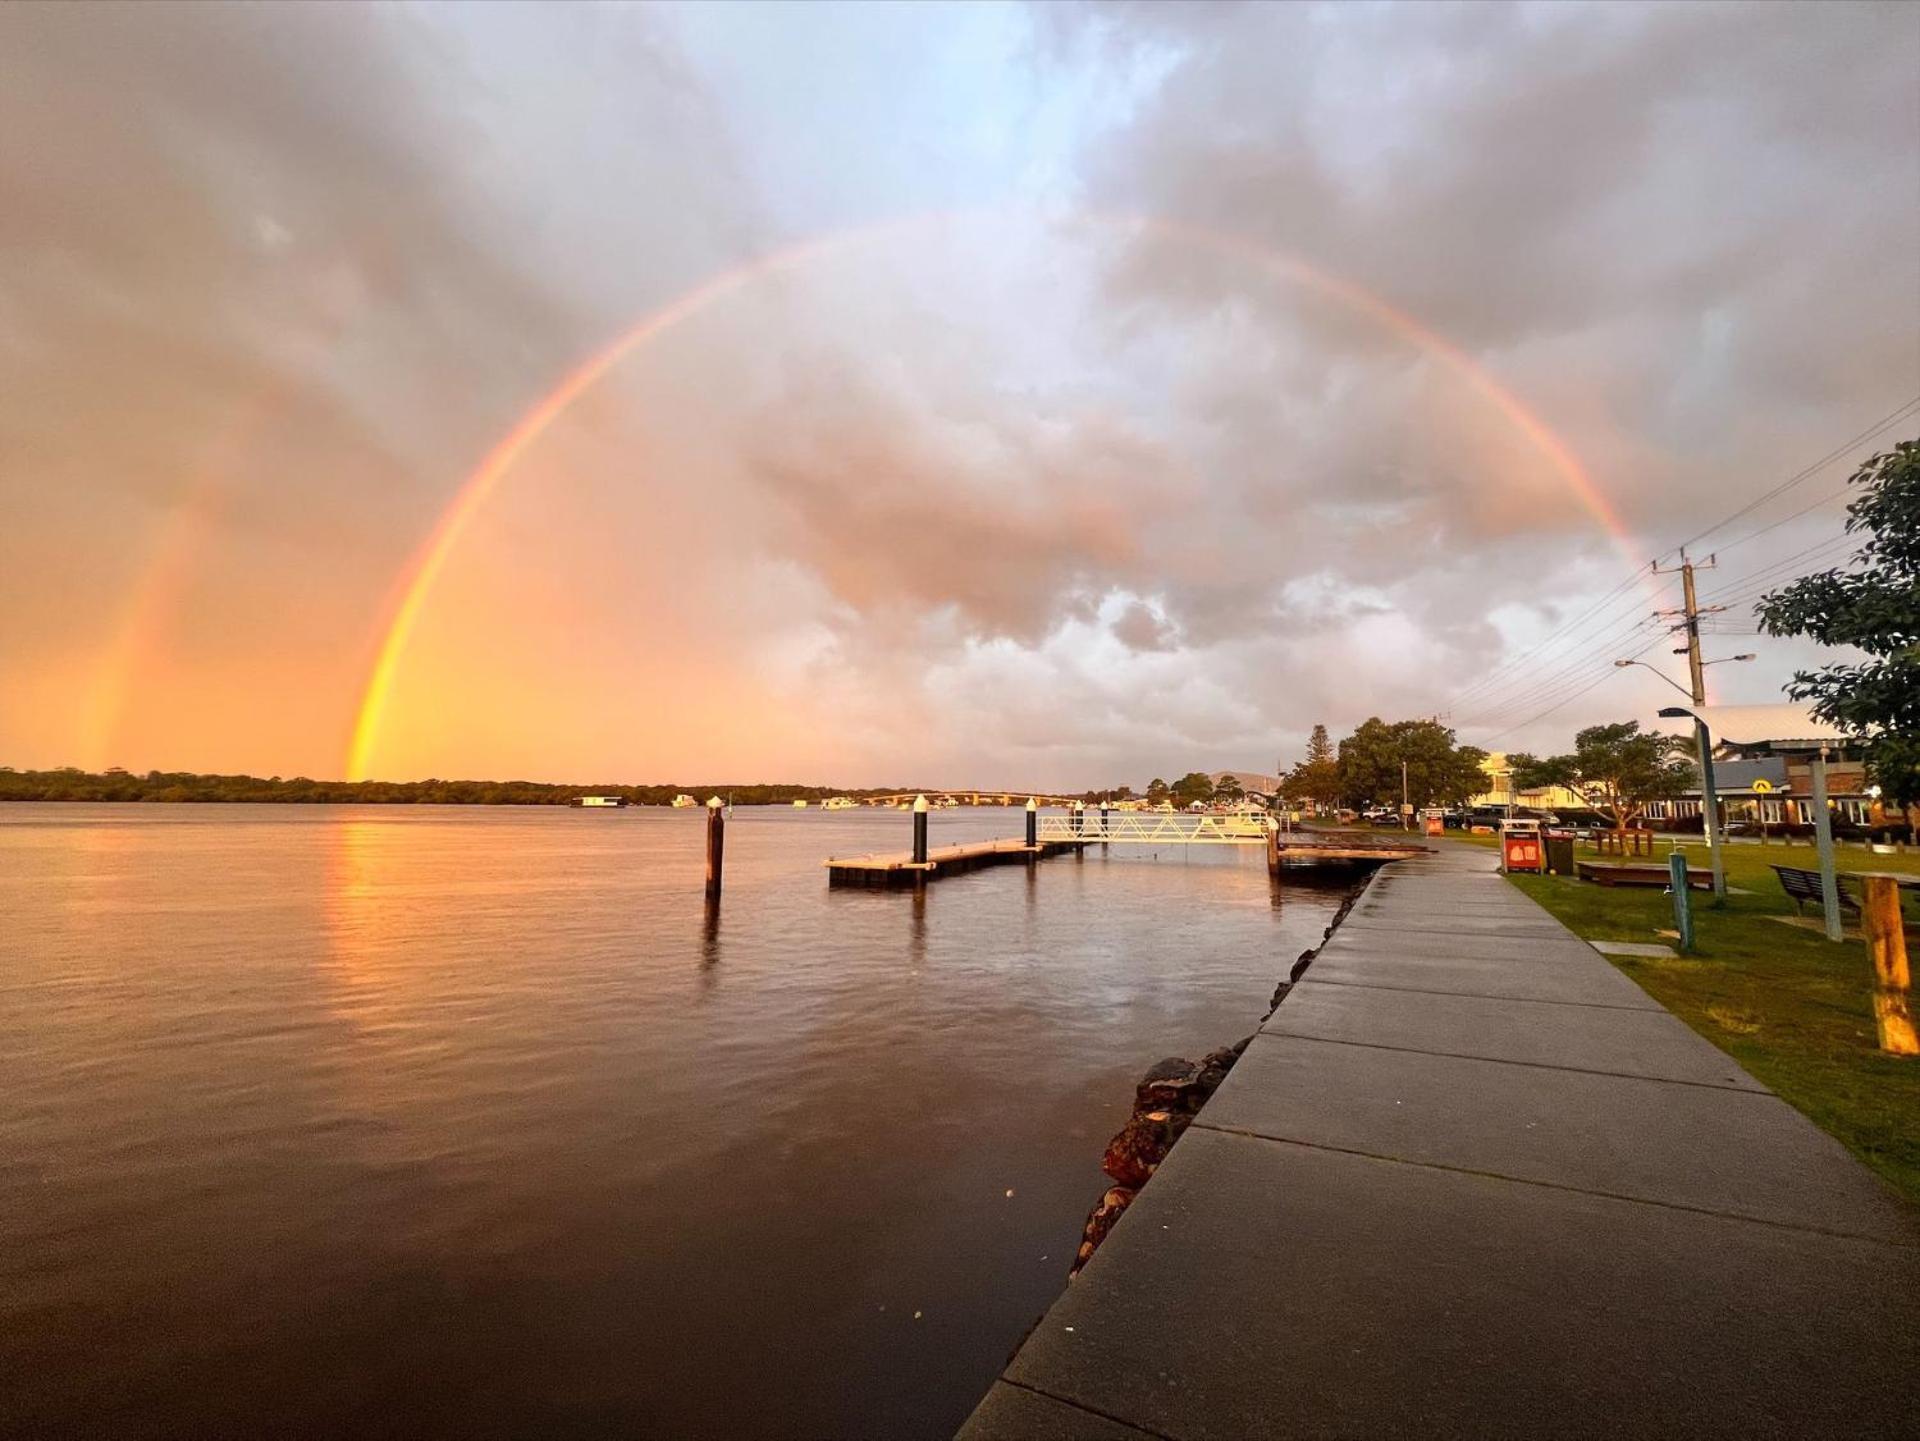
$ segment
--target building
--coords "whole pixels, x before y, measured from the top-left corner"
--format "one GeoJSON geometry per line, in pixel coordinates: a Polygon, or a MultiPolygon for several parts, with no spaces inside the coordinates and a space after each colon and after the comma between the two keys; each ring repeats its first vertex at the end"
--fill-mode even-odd
{"type": "MultiPolygon", "coordinates": [[[[1788,775],[1788,758],[1776,754],[1739,757],[1730,752],[1724,756],[1716,755],[1715,770],[1716,789],[1721,802],[1721,815],[1727,822],[1748,821],[1768,825],[1798,824],[1789,818],[1796,813],[1788,775]]],[[[1658,825],[1695,820],[1703,813],[1702,790],[1697,784],[1675,799],[1652,802],[1646,813],[1647,822],[1658,825]]],[[[1830,779],[1839,772],[1837,767],[1830,770],[1830,779]]]]}
{"type": "Polygon", "coordinates": [[[1469,800],[1472,808],[1524,808],[1546,811],[1583,811],[1590,808],[1589,802],[1579,793],[1565,786],[1554,786],[1516,790],[1513,783],[1513,772],[1507,753],[1495,752],[1488,755],[1480,766],[1488,779],[1487,789],[1469,800]]]}
{"type": "MultiPolygon", "coordinates": [[[[1830,812],[1836,825],[1863,830],[1913,827],[1917,809],[1888,811],[1868,779],[1859,741],[1813,717],[1809,706],[1795,704],[1741,706],[1675,706],[1660,711],[1662,719],[1697,720],[1705,727],[1715,759],[1715,780],[1723,817],[1728,821],[1749,820],[1792,826],[1813,825],[1812,793],[1815,767],[1823,765],[1830,812]]],[[[1663,804],[1668,822],[1681,822],[1701,814],[1701,793],[1697,788],[1679,800],[1663,804]]]]}
{"type": "Polygon", "coordinates": [[[1209,778],[1216,788],[1225,777],[1232,776],[1244,791],[1261,793],[1269,796],[1279,793],[1284,788],[1284,777],[1251,770],[1223,770],[1209,774],[1209,778]]]}

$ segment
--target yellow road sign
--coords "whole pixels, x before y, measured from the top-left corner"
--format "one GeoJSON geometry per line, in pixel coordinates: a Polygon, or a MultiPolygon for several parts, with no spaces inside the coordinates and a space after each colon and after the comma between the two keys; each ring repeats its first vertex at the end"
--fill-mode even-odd
{"type": "Polygon", "coordinates": [[[1750,786],[1754,792],[1763,794],[1771,792],[1774,788],[1772,783],[1765,778],[1757,779],[1750,786]]]}

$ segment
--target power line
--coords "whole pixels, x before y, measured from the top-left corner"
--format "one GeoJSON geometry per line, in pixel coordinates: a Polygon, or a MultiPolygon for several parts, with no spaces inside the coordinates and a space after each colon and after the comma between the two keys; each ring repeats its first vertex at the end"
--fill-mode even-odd
{"type": "Polygon", "coordinates": [[[1615,627],[1549,672],[1487,700],[1473,711],[1463,728],[1475,728],[1492,723],[1507,712],[1532,704],[1591,672],[1597,661],[1611,667],[1614,654],[1644,631],[1663,627],[1654,617],[1644,616],[1623,627],[1615,627]]]}
{"type": "Polygon", "coordinates": [[[1518,707],[1524,706],[1588,670],[1594,662],[1629,642],[1640,630],[1653,624],[1651,617],[1643,617],[1625,626],[1611,629],[1575,654],[1565,657],[1552,668],[1524,679],[1486,698],[1468,713],[1465,723],[1471,725],[1488,723],[1518,707]]]}
{"type": "MultiPolygon", "coordinates": [[[[1855,538],[1849,534],[1843,534],[1801,552],[1732,579],[1711,593],[1705,598],[1725,603],[1727,598],[1736,592],[1751,588],[1756,582],[1764,582],[1763,589],[1786,581],[1770,581],[1766,579],[1795,566],[1805,564],[1850,545],[1855,538]]],[[[1809,566],[1802,574],[1809,573],[1818,566],[1809,566]]]]}
{"type": "Polygon", "coordinates": [[[1469,697],[1511,678],[1516,669],[1539,654],[1559,638],[1578,628],[1606,607],[1613,599],[1639,582],[1653,568],[1651,563],[1636,570],[1606,593],[1588,609],[1528,649],[1502,663],[1450,698],[1449,707],[1457,706],[1469,697]]]}
{"type": "Polygon", "coordinates": [[[1503,696],[1476,713],[1462,728],[1479,729],[1499,723],[1512,712],[1538,703],[1595,673],[1608,667],[1620,651],[1654,628],[1654,623],[1649,619],[1625,630],[1611,633],[1598,645],[1585,653],[1574,662],[1546,676],[1534,684],[1503,696]]]}
{"type": "Polygon", "coordinates": [[[1787,516],[1737,539],[1719,548],[1724,552],[1745,544],[1809,514],[1847,495],[1851,482],[1787,516]]]}
{"type": "MultiPolygon", "coordinates": [[[[1803,482],[1855,447],[1877,436],[1897,423],[1910,412],[1920,408],[1920,396],[1915,396],[1877,423],[1787,479],[1711,526],[1680,543],[1680,550],[1689,547],[1803,482]]],[[[1750,536],[1732,544],[1739,544],[1754,537],[1750,536]]]]}
{"type": "MultiPolygon", "coordinates": [[[[1602,618],[1621,595],[1658,570],[1658,561],[1632,572],[1585,609],[1538,642],[1497,665],[1451,698],[1451,708],[1470,701],[1462,730],[1478,729],[1505,712],[1532,704],[1584,680],[1539,713],[1494,735],[1494,741],[1550,716],[1600,684],[1614,670],[1614,658],[1596,670],[1594,662],[1605,652],[1622,647],[1654,622],[1645,617],[1623,627],[1617,614],[1610,620],[1602,618]],[[1537,673],[1538,663],[1552,661],[1546,674],[1537,673]]],[[[1915,396],[1873,425],[1676,547],[1684,561],[1686,549],[1798,486],[1858,446],[1877,437],[1920,408],[1920,396],[1915,396]]],[[[1852,538],[1844,535],[1729,581],[1706,599],[1721,607],[1738,606],[1812,571],[1787,576],[1779,573],[1832,552],[1852,538]]],[[[1738,537],[1719,549],[1729,550],[1764,536],[1847,494],[1846,486],[1787,516],[1738,537]]],[[[1661,642],[1658,633],[1625,659],[1637,659],[1661,642]]]]}
{"type": "MultiPolygon", "coordinates": [[[[1595,677],[1592,681],[1567,695],[1544,710],[1488,738],[1486,743],[1490,745],[1508,736],[1525,729],[1555,713],[1602,683],[1614,669],[1610,664],[1607,671],[1595,677]]],[[[1656,637],[1627,659],[1637,659],[1660,642],[1660,637],[1656,637]]]]}

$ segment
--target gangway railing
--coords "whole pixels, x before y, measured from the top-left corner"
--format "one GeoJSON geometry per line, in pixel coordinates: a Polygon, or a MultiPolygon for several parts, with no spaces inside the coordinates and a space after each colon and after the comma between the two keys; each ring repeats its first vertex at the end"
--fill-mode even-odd
{"type": "Polygon", "coordinates": [[[1036,838],[1041,842],[1074,842],[1131,843],[1165,845],[1263,845],[1274,822],[1264,815],[1243,813],[1215,813],[1177,814],[1101,811],[1089,809],[1058,815],[1039,815],[1036,838]]]}

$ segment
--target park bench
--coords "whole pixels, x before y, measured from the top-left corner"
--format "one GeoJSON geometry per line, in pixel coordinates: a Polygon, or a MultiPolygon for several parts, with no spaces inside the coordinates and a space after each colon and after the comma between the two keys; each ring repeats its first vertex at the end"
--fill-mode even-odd
{"type": "MultiPolygon", "coordinates": [[[[1787,896],[1794,901],[1797,913],[1804,914],[1806,902],[1824,904],[1820,872],[1801,868],[1774,864],[1770,867],[1776,872],[1787,896]]],[[[1859,912],[1858,898],[1851,894],[1845,874],[1836,877],[1839,902],[1843,911],[1859,912]]]]}
{"type": "MultiPolygon", "coordinates": [[[[1576,866],[1579,879],[1608,887],[1649,887],[1668,888],[1671,883],[1671,873],[1667,865],[1581,861],[1576,866]]],[[[1712,874],[1709,870],[1688,867],[1688,889],[1712,890],[1712,874]]]]}

